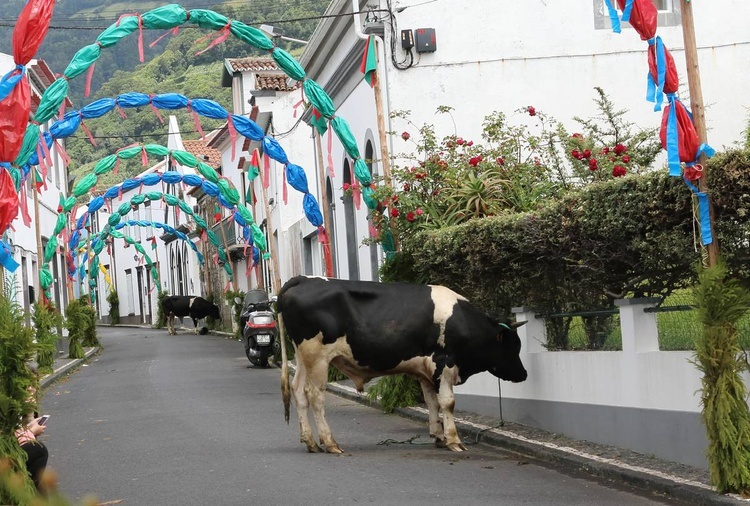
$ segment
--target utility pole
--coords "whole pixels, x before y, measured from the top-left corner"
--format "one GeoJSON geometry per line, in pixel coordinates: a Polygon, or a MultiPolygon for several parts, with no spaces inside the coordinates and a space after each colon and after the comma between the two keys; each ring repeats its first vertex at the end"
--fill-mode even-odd
{"type": "MultiPolygon", "coordinates": [[[[39,282],[39,294],[37,297],[41,302],[45,302],[46,297],[43,290],[40,276],[41,270],[45,264],[44,259],[44,251],[42,247],[41,232],[40,215],[38,195],[38,191],[36,187],[32,187],[35,218],[35,229],[37,248],[37,259],[38,257],[37,266],[38,270],[37,274],[37,278],[39,282]]],[[[32,173],[32,181],[36,182],[35,174],[32,173]]],[[[32,172],[34,172],[38,169],[32,168],[32,172]]]]}
{"type": "Polygon", "coordinates": [[[261,185],[266,217],[266,231],[271,257],[272,279],[273,280],[272,293],[277,294],[281,287],[281,282],[279,269],[278,254],[272,232],[273,229],[271,219],[271,214],[265,182],[261,179],[261,185]]]}
{"type": "MultiPolygon", "coordinates": [[[[689,0],[681,0],[681,15],[687,72],[693,121],[700,143],[707,143],[707,132],[700,74],[692,4],[689,0]]],[[[702,176],[698,181],[698,188],[700,192],[705,193],[708,197],[708,201],[710,220],[710,226],[713,236],[712,242],[707,245],[708,259],[708,268],[716,265],[719,255],[718,239],[715,234],[714,211],[709,192],[705,165],[707,158],[705,154],[701,154],[698,162],[704,169],[702,176]]]]}
{"type": "MultiPolygon", "coordinates": [[[[379,138],[381,146],[381,154],[384,180],[387,186],[391,189],[392,183],[390,161],[390,156],[386,134],[386,129],[380,79],[379,75],[381,71],[377,70],[372,74],[372,79],[376,109],[379,138]]],[[[377,39],[373,40],[377,48],[377,39]]],[[[376,54],[378,54],[377,49],[376,54]]]]}
{"type": "Polygon", "coordinates": [[[315,127],[313,128],[316,145],[318,168],[317,173],[318,173],[320,192],[320,202],[327,239],[327,243],[321,243],[324,253],[326,259],[325,250],[328,249],[328,257],[331,261],[324,261],[326,273],[326,277],[334,277],[332,256],[333,252],[331,245],[331,234],[332,230],[330,226],[330,218],[328,212],[328,201],[324,175],[325,169],[323,160],[321,136],[315,127]]]}

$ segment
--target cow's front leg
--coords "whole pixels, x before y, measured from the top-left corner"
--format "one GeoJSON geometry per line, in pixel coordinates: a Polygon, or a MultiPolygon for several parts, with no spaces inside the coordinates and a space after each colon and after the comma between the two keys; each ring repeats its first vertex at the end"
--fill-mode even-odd
{"type": "Polygon", "coordinates": [[[194,318],[193,318],[192,319],[194,323],[194,334],[197,335],[198,333],[197,324],[198,326],[198,319],[194,318]]]}
{"type": "Polygon", "coordinates": [[[456,452],[465,451],[466,447],[462,443],[459,437],[456,427],[453,413],[455,402],[453,387],[456,382],[457,376],[457,371],[455,367],[445,367],[442,372],[438,394],[437,396],[439,405],[443,412],[443,422],[445,434],[445,442],[447,447],[451,450],[456,452]]]}
{"type": "Polygon", "coordinates": [[[315,419],[319,438],[321,443],[325,446],[326,452],[330,453],[341,454],[343,451],[334,439],[331,433],[330,428],[325,417],[325,393],[327,382],[328,361],[321,361],[314,364],[310,364],[305,390],[313,408],[313,415],[315,419]]]}
{"type": "Polygon", "coordinates": [[[168,334],[170,335],[174,335],[175,331],[173,326],[173,322],[174,316],[170,313],[167,317],[167,322],[168,334]]]}
{"type": "Polygon", "coordinates": [[[308,452],[315,453],[323,451],[314,440],[312,430],[308,416],[309,402],[305,388],[307,372],[305,368],[304,363],[300,356],[299,350],[295,348],[297,359],[297,368],[292,383],[292,391],[294,395],[300,430],[300,441],[306,445],[308,452]]]}
{"type": "Polygon", "coordinates": [[[445,447],[446,445],[443,425],[440,419],[439,412],[440,406],[438,400],[437,393],[433,384],[428,380],[424,379],[420,379],[420,383],[425,401],[429,411],[429,426],[430,436],[435,438],[436,446],[445,447]]]}

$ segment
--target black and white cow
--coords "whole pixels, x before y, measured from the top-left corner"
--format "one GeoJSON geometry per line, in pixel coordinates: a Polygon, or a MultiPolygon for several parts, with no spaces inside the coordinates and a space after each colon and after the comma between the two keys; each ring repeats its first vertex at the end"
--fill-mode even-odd
{"type": "Polygon", "coordinates": [[[201,297],[189,295],[190,296],[169,296],[164,298],[162,302],[162,310],[167,322],[168,332],[172,335],[176,334],[173,324],[173,319],[175,316],[181,319],[187,315],[193,320],[196,334],[198,333],[197,325],[199,320],[209,316],[220,321],[221,317],[220,311],[218,306],[201,297]]]}
{"type": "MultiPolygon", "coordinates": [[[[429,411],[429,429],[438,446],[445,446],[454,451],[465,451],[456,429],[453,412],[455,402],[452,388],[477,373],[487,371],[504,380],[522,383],[528,376],[519,356],[521,343],[515,328],[526,322],[503,325],[476,309],[462,296],[442,286],[354,281],[320,278],[294,277],[283,286],[278,297],[279,323],[283,333],[284,325],[295,347],[297,370],[292,383],[300,427],[300,436],[310,453],[322,451],[314,440],[307,409],[312,407],[320,441],[329,453],[343,453],[332,435],[324,414],[324,396],[329,362],[333,364],[350,378],[361,393],[367,381],[380,376],[403,373],[416,377],[420,382],[429,411]],[[441,408],[443,413],[442,424],[439,415],[441,408]]],[[[282,390],[286,419],[288,423],[291,397],[284,337],[282,333],[282,390]]]]}

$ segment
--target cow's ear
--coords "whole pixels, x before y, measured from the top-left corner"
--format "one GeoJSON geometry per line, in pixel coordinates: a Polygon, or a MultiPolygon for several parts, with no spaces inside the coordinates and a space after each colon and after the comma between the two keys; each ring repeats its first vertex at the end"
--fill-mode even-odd
{"type": "Polygon", "coordinates": [[[514,329],[518,328],[526,324],[528,322],[526,321],[522,321],[520,322],[514,322],[510,324],[510,327],[514,329]]]}

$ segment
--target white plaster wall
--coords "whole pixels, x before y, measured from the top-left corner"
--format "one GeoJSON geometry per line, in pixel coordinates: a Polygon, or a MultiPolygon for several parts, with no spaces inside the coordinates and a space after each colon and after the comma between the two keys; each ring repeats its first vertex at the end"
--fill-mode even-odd
{"type": "MultiPolygon", "coordinates": [[[[573,116],[589,117],[596,113],[593,86],[601,86],[618,107],[629,109],[628,119],[643,127],[658,127],[662,118],[645,99],[647,66],[646,54],[647,44],[630,28],[618,35],[609,30],[594,30],[592,2],[560,3],[539,0],[525,2],[522,10],[509,1],[478,0],[468,4],[459,0],[442,1],[439,9],[429,4],[408,9],[397,15],[399,29],[436,28],[437,52],[422,54],[413,68],[403,72],[393,69],[389,62],[388,90],[392,109],[411,109],[414,123],[435,123],[440,136],[454,133],[449,117],[433,115],[440,104],[455,107],[454,116],[461,136],[478,140],[483,117],[495,110],[511,114],[517,109],[531,105],[563,122],[573,132],[576,128],[573,116]]],[[[736,0],[719,0],[714,2],[695,4],[696,28],[709,134],[709,143],[717,147],[735,142],[746,125],[747,116],[743,109],[750,101],[740,91],[750,85],[750,75],[741,70],[750,62],[750,37],[741,20],[750,19],[750,4],[736,0]],[[716,16],[728,22],[715,23],[716,16]]],[[[687,84],[681,27],[660,27],[657,32],[674,55],[684,90],[687,84]]],[[[394,129],[399,132],[406,128],[403,123],[394,129]]]]}

